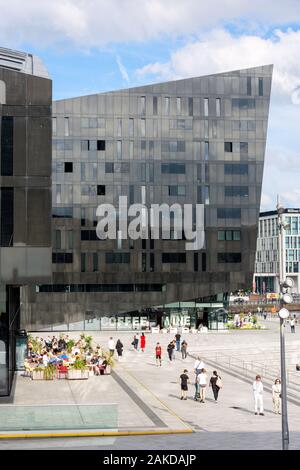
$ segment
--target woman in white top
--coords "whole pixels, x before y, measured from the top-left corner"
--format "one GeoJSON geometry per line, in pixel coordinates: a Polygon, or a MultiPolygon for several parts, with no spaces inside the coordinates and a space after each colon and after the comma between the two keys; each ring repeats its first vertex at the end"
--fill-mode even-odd
{"type": "Polygon", "coordinates": [[[207,384],[207,377],[206,370],[203,368],[200,373],[198,377],[199,377],[200,396],[200,403],[205,403],[206,390],[207,384]]]}
{"type": "Polygon", "coordinates": [[[281,414],[281,380],[277,378],[272,386],[272,395],[274,410],[275,414],[281,414]]]}

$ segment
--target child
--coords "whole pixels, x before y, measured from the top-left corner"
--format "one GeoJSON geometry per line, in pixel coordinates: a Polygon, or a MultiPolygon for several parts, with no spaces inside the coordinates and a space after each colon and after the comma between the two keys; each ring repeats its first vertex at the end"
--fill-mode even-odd
{"type": "Polygon", "coordinates": [[[180,377],[181,381],[181,400],[187,400],[188,383],[189,379],[189,378],[187,374],[187,369],[184,369],[183,375],[182,373],[180,377]]]}
{"type": "Polygon", "coordinates": [[[159,364],[161,367],[162,363],[161,357],[162,353],[162,350],[159,342],[157,342],[155,350],[156,359],[156,363],[157,367],[159,364]]]}

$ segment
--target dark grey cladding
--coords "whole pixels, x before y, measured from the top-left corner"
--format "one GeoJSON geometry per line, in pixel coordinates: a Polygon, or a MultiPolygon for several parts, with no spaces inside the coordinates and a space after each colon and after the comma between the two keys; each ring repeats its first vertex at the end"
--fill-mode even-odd
{"type": "Polygon", "coordinates": [[[52,140],[51,123],[52,83],[42,63],[37,57],[21,52],[0,48],[0,208],[1,222],[0,245],[0,283],[16,285],[52,281],[51,252],[51,158],[52,140]]]}
{"type": "Polygon", "coordinates": [[[33,329],[54,325],[71,324],[82,320],[88,312],[96,312],[98,316],[132,311],[179,301],[187,301],[251,286],[253,276],[271,86],[272,65],[258,67],[93,95],[57,101],[53,103],[53,241],[53,286],[45,285],[23,291],[25,325],[33,329]],[[146,203],[205,203],[206,248],[198,252],[185,251],[185,240],[123,241],[120,249],[115,241],[100,241],[95,238],[95,210],[100,203],[107,202],[117,205],[119,195],[127,195],[129,203],[142,201],[142,187],[145,187],[146,203]]]}

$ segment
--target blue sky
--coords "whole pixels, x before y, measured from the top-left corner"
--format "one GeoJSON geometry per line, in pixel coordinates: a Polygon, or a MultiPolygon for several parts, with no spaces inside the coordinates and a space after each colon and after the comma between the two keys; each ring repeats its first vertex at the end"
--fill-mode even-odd
{"type": "Polygon", "coordinates": [[[270,63],[275,64],[261,209],[274,209],[277,193],[281,194],[284,203],[290,207],[300,207],[300,128],[300,0],[213,0],[25,0],[0,0],[0,45],[32,52],[40,56],[46,65],[53,79],[53,89],[54,99],[59,99],[191,76],[200,76],[206,74],[270,63]]]}

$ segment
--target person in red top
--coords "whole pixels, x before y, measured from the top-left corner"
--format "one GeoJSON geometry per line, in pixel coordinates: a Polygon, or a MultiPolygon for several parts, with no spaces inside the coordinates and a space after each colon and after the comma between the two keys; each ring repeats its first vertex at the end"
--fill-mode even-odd
{"type": "Polygon", "coordinates": [[[156,360],[156,364],[157,366],[160,365],[161,367],[162,363],[161,359],[162,353],[162,349],[159,342],[157,342],[155,349],[156,360]]]}
{"type": "Polygon", "coordinates": [[[146,338],[143,332],[140,338],[140,347],[142,351],[143,353],[145,348],[146,342],[146,338]]]}

